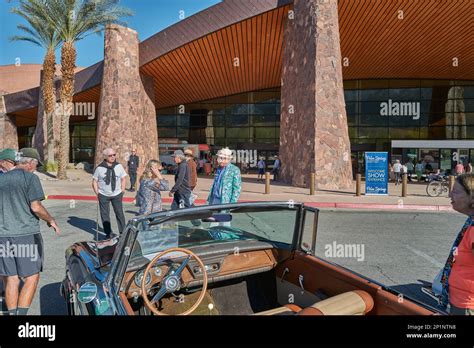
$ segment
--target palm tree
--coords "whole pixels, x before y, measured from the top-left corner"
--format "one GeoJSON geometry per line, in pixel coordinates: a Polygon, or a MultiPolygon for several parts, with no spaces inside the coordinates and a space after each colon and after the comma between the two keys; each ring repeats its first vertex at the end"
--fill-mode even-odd
{"type": "MultiPolygon", "coordinates": [[[[27,41],[44,48],[46,52],[43,62],[43,70],[42,81],[43,91],[42,95],[44,107],[44,113],[38,116],[35,133],[35,137],[37,140],[39,136],[43,131],[43,126],[44,118],[46,118],[47,130],[47,150],[44,155],[46,162],[54,162],[54,133],[53,120],[55,108],[56,96],[54,82],[56,63],[55,50],[61,41],[54,27],[49,24],[45,10],[48,8],[47,0],[19,0],[19,7],[12,8],[11,12],[17,14],[26,20],[29,26],[21,24],[16,27],[25,34],[11,37],[10,41],[27,41]]],[[[42,136],[40,141],[43,141],[42,136]]]]}
{"type": "Polygon", "coordinates": [[[62,112],[61,119],[59,151],[59,160],[57,177],[62,180],[67,179],[66,169],[69,162],[69,119],[71,115],[74,89],[74,72],[76,64],[76,55],[75,42],[91,34],[95,33],[99,34],[104,30],[106,25],[114,23],[125,24],[119,21],[121,17],[133,15],[129,9],[119,6],[119,0],[46,0],[49,5],[49,23],[54,26],[57,31],[60,38],[63,42],[61,50],[61,70],[62,76],[60,96],[61,108],[62,112]]]}

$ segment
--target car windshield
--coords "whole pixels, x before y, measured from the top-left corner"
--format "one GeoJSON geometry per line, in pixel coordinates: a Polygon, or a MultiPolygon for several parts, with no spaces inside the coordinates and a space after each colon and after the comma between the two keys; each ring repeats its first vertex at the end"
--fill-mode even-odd
{"type": "Polygon", "coordinates": [[[168,219],[159,223],[149,223],[145,220],[140,225],[138,234],[132,249],[131,260],[144,257],[150,259],[158,253],[167,249],[176,247],[187,248],[204,245],[252,240],[265,241],[277,244],[283,248],[290,248],[293,242],[298,211],[298,207],[279,207],[251,207],[239,208],[223,211],[210,209],[189,215],[181,216],[168,219]]]}

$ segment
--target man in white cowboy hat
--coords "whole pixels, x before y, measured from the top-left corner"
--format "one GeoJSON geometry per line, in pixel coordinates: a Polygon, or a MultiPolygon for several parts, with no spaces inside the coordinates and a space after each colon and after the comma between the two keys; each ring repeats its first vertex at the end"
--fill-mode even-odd
{"type": "Polygon", "coordinates": [[[228,148],[224,148],[218,151],[217,156],[218,169],[217,169],[207,202],[211,205],[231,203],[235,203],[237,202],[241,192],[241,177],[239,168],[231,163],[232,155],[232,151],[228,148]]]}

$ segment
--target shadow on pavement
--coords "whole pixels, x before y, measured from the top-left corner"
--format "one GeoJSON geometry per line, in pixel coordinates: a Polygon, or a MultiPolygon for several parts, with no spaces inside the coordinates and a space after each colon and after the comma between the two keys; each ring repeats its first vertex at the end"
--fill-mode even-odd
{"type": "Polygon", "coordinates": [[[60,282],[44,285],[40,290],[40,311],[41,315],[67,315],[67,309],[66,304],[64,298],[60,294],[60,282]]]}
{"type": "MultiPolygon", "coordinates": [[[[72,226],[82,230],[94,236],[96,235],[97,222],[91,219],[77,217],[75,216],[69,216],[67,222],[72,226]]],[[[99,224],[98,230],[101,231],[99,232],[103,231],[99,224]]]]}

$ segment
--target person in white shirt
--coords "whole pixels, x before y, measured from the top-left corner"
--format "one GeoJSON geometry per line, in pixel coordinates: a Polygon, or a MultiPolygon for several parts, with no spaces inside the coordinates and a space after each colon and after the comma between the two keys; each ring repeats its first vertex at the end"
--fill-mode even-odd
{"type": "Polygon", "coordinates": [[[403,169],[402,163],[401,165],[400,160],[397,159],[395,162],[394,166],[393,164],[393,169],[395,176],[395,185],[397,185],[400,183],[401,177],[402,167],[403,169]]]}
{"type": "Polygon", "coordinates": [[[95,170],[93,175],[92,186],[95,193],[98,197],[101,219],[104,232],[107,238],[112,237],[112,232],[110,218],[110,202],[112,205],[117,221],[119,233],[122,233],[125,227],[125,218],[123,210],[122,199],[125,191],[127,174],[123,166],[116,161],[116,152],[110,148],[103,150],[104,160],[95,170]]]}

